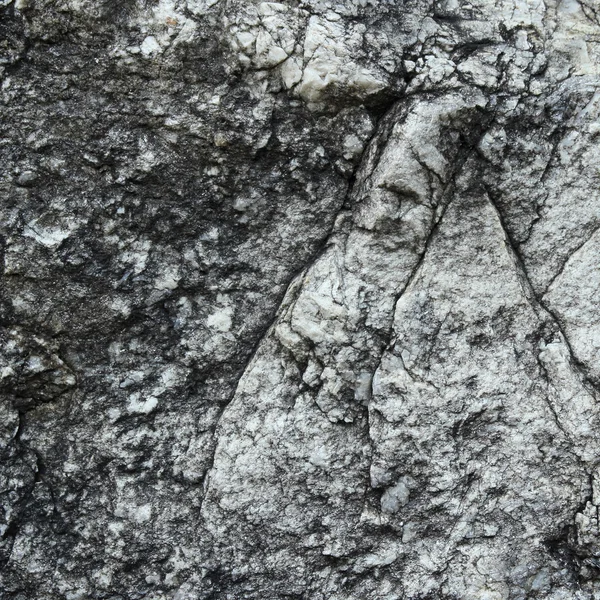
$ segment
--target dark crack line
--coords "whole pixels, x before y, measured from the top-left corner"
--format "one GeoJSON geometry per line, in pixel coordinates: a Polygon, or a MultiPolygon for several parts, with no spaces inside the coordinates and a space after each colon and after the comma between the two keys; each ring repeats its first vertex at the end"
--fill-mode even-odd
{"type": "MultiPolygon", "coordinates": [[[[570,443],[574,446],[576,446],[576,441],[573,437],[562,424],[558,413],[554,405],[546,394],[542,394],[549,409],[553,416],[556,425],[570,443]]],[[[549,386],[551,380],[546,367],[541,360],[538,352],[536,359],[538,365],[544,376],[545,381],[549,386]]],[[[580,458],[578,454],[575,451],[575,455],[580,458]]]]}
{"type": "Polygon", "coordinates": [[[582,248],[588,244],[600,229],[600,223],[593,230],[589,236],[572,250],[569,255],[564,261],[560,267],[560,270],[556,274],[550,281],[546,286],[542,295],[544,295],[549,292],[550,289],[555,282],[563,273],[567,265],[576,255],[582,248]]]}
{"type": "MultiPolygon", "coordinates": [[[[329,230],[325,236],[322,243],[305,264],[295,271],[290,277],[284,293],[277,303],[277,307],[269,320],[263,334],[259,336],[242,368],[229,396],[222,406],[217,417],[213,430],[213,440],[214,446],[209,464],[205,471],[203,483],[204,490],[199,509],[201,513],[210,485],[210,474],[214,467],[215,457],[218,440],[218,430],[225,414],[235,397],[241,381],[258,352],[263,342],[273,329],[282,313],[291,307],[282,303],[298,280],[304,277],[308,270],[330,249],[332,238],[336,236],[339,217],[351,204],[354,199],[356,176],[363,164],[369,157],[369,151],[373,141],[380,135],[380,125],[383,124],[387,127],[389,120],[388,116],[394,112],[400,102],[394,101],[385,113],[375,122],[372,135],[366,142],[361,157],[348,181],[348,186],[344,197],[333,219],[329,230]]],[[[293,300],[291,306],[296,302],[293,300]]]]}
{"type": "MultiPolygon", "coordinates": [[[[571,365],[580,377],[584,387],[596,400],[596,385],[590,377],[585,366],[573,350],[560,318],[535,291],[530,279],[522,257],[515,242],[505,224],[503,217],[493,196],[488,188],[484,186],[489,202],[494,209],[505,236],[505,243],[513,257],[516,266],[521,276],[521,280],[525,294],[536,311],[544,314],[555,324],[563,339],[569,353],[571,365]]],[[[559,422],[557,413],[549,398],[544,396],[560,430],[564,432],[568,439],[572,439],[559,422]]]]}
{"type": "Polygon", "coordinates": [[[437,206],[441,208],[437,217],[432,219],[432,223],[422,251],[420,253],[416,263],[411,271],[405,284],[399,291],[394,298],[393,303],[391,320],[387,335],[386,341],[383,346],[382,352],[374,372],[375,374],[380,365],[384,354],[391,349],[394,330],[394,323],[397,304],[416,279],[430,248],[433,239],[439,230],[445,214],[451,203],[451,198],[447,198],[456,189],[456,179],[460,174],[465,164],[473,155],[480,140],[489,129],[490,123],[485,130],[473,144],[468,147],[466,152],[458,159],[456,167],[449,177],[449,181],[442,191],[439,202],[437,206]]]}
{"type": "Polygon", "coordinates": [[[554,164],[553,164],[560,144],[564,138],[565,132],[565,128],[558,128],[553,135],[557,137],[556,141],[553,143],[548,160],[545,166],[539,179],[539,183],[545,183],[546,180],[553,168],[554,164]]]}
{"type": "MultiPolygon", "coordinates": [[[[387,335],[371,377],[371,390],[370,398],[374,396],[373,383],[376,375],[381,365],[383,358],[393,345],[394,325],[397,304],[416,279],[430,248],[433,239],[439,230],[445,214],[451,203],[452,194],[456,188],[456,179],[461,173],[466,163],[474,154],[480,141],[494,122],[494,114],[475,141],[467,146],[466,151],[458,156],[453,172],[449,176],[448,181],[441,193],[437,206],[441,208],[437,217],[433,217],[433,221],[422,250],[405,284],[395,296],[393,301],[391,319],[387,335]]],[[[371,452],[369,460],[370,461],[369,474],[371,469],[375,449],[371,433],[371,402],[368,402],[365,408],[367,431],[367,436],[371,452]]],[[[367,490],[373,489],[369,476],[367,490]]]]}

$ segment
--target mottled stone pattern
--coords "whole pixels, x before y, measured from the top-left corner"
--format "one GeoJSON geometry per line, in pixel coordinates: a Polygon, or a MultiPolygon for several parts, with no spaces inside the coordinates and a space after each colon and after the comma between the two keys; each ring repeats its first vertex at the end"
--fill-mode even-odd
{"type": "Polygon", "coordinates": [[[600,598],[600,7],[595,0],[285,0],[0,0],[0,598],[10,600],[596,600],[600,598]]]}

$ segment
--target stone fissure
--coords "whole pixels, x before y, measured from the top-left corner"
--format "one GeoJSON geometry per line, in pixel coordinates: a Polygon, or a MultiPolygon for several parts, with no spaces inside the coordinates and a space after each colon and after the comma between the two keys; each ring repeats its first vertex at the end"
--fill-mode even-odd
{"type": "MultiPolygon", "coordinates": [[[[321,245],[309,260],[291,278],[286,288],[286,295],[297,280],[302,279],[309,270],[326,252],[338,225],[338,217],[352,206],[351,197],[355,193],[354,186],[355,176],[361,167],[362,159],[357,165],[349,179],[347,191],[338,211],[332,220],[332,225],[321,245]]],[[[221,409],[214,428],[215,435],[218,437],[219,424],[227,408],[235,396],[241,379],[252,362],[265,337],[269,335],[281,313],[281,302],[280,302],[268,326],[257,340],[244,366],[240,369],[240,373],[228,399],[221,409]]],[[[365,143],[365,153],[371,143],[379,134],[379,123],[385,122],[387,115],[394,110],[394,104],[374,124],[372,137],[365,143]]],[[[210,472],[214,464],[214,451],[209,465],[206,471],[204,489],[205,493],[209,484],[208,480],[210,472]]],[[[288,307],[292,311],[294,302],[288,307]]]]}
{"type": "Polygon", "coordinates": [[[500,223],[504,231],[507,244],[515,259],[515,263],[521,273],[526,284],[526,294],[551,320],[557,328],[569,352],[571,363],[580,375],[588,390],[596,399],[597,386],[586,371],[585,367],[575,353],[558,315],[555,314],[547,305],[544,301],[542,296],[536,293],[531,283],[524,263],[515,243],[512,239],[509,232],[505,226],[500,212],[490,193],[488,192],[488,197],[496,212],[500,223]]]}

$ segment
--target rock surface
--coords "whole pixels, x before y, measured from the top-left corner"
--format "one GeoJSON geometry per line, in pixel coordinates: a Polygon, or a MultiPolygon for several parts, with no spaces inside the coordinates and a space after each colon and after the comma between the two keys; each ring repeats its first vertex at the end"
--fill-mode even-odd
{"type": "Polygon", "coordinates": [[[243,0],[0,0],[0,158],[2,285],[0,303],[0,597],[13,600],[286,600],[495,600],[600,598],[600,68],[600,7],[590,0],[376,0],[259,2],[243,0]]]}

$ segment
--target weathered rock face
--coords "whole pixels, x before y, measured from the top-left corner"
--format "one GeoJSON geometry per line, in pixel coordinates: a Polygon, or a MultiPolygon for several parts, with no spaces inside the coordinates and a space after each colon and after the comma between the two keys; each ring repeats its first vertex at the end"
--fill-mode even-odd
{"type": "Polygon", "coordinates": [[[378,1],[268,3],[237,0],[3,0],[0,4],[2,263],[0,378],[0,597],[15,599],[283,599],[590,599],[600,597],[600,232],[600,6],[583,0],[378,1]]]}

